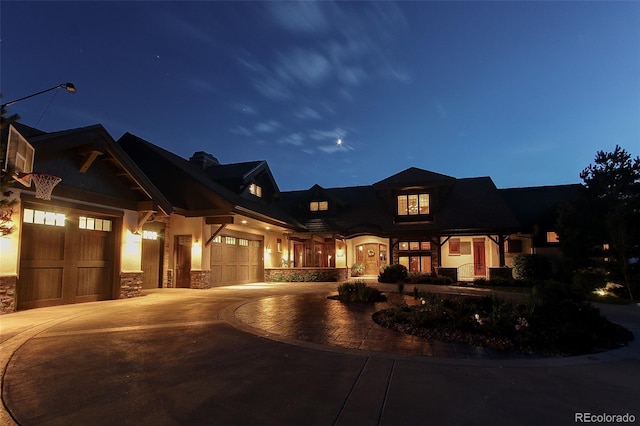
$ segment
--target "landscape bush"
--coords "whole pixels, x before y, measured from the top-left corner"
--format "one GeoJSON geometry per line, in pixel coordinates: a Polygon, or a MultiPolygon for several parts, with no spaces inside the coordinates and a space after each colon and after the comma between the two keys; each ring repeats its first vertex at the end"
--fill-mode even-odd
{"type": "Polygon", "coordinates": [[[324,270],[311,270],[305,271],[296,269],[272,271],[269,278],[269,282],[334,282],[338,281],[338,274],[337,270],[330,269],[324,270]]]}
{"type": "Polygon", "coordinates": [[[393,264],[391,265],[387,265],[380,273],[378,277],[378,282],[385,283],[393,283],[393,284],[401,282],[405,283],[408,279],[408,273],[407,269],[404,265],[398,264],[393,264]]]}
{"type": "Polygon", "coordinates": [[[366,285],[366,283],[362,281],[357,281],[353,282],[344,283],[338,286],[338,295],[337,299],[344,302],[378,302],[386,300],[385,296],[377,289],[366,285]]]}
{"type": "Polygon", "coordinates": [[[376,312],[373,317],[378,324],[399,331],[438,340],[462,343],[502,350],[514,350],[525,353],[552,355],[572,355],[588,353],[608,348],[617,348],[633,340],[633,335],[627,330],[606,320],[595,307],[586,303],[556,296],[555,302],[550,296],[551,290],[541,290],[547,297],[546,301],[534,298],[525,303],[517,303],[492,296],[480,297],[419,293],[421,303],[416,306],[403,306],[376,312]]]}
{"type": "Polygon", "coordinates": [[[543,280],[551,278],[552,272],[552,265],[548,258],[540,255],[532,254],[521,254],[513,257],[513,270],[517,278],[522,279],[530,279],[543,280]]]}

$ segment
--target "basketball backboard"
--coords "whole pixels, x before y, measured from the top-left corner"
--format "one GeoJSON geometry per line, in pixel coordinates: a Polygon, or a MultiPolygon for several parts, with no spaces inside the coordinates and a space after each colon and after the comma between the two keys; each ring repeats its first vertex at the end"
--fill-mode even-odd
{"type": "Polygon", "coordinates": [[[14,167],[14,179],[27,187],[31,187],[31,174],[33,171],[33,165],[35,150],[31,144],[17,131],[13,125],[10,125],[9,129],[5,163],[7,168],[14,167]]]}

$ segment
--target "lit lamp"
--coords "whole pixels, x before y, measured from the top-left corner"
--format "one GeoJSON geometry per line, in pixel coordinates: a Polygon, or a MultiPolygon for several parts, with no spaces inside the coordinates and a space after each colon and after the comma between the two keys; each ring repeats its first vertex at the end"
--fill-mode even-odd
{"type": "Polygon", "coordinates": [[[41,91],[21,98],[4,103],[0,105],[0,109],[3,109],[8,106],[12,105],[23,100],[25,100],[50,91],[56,90],[62,88],[66,89],[69,93],[76,93],[77,89],[75,87],[73,83],[66,82],[68,83],[63,83],[58,85],[41,91]]]}

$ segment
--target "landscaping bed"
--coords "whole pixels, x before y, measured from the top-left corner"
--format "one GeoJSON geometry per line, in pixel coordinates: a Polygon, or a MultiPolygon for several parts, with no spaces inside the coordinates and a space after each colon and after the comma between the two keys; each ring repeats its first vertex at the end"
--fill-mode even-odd
{"type": "Polygon", "coordinates": [[[498,350],[550,356],[568,356],[600,352],[625,346],[633,339],[633,334],[624,328],[609,321],[600,314],[599,310],[588,303],[571,300],[556,300],[545,303],[535,300],[525,303],[516,303],[493,297],[479,297],[421,293],[416,306],[408,306],[404,301],[391,308],[376,312],[372,319],[383,327],[433,340],[465,344],[498,350]]]}

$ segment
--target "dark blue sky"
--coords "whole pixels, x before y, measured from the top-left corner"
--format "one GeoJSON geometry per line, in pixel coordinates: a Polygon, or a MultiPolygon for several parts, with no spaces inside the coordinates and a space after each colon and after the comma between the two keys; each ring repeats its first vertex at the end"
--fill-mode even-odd
{"type": "Polygon", "coordinates": [[[78,88],[76,95],[55,91],[16,104],[8,111],[20,114],[25,124],[52,131],[102,123],[115,139],[128,131],[187,158],[198,149],[212,153],[225,163],[267,159],[281,190],[305,189],[316,183],[328,187],[370,184],[412,166],[458,177],[491,176],[499,187],[528,186],[579,182],[578,172],[591,163],[597,150],[612,150],[617,143],[636,156],[640,150],[640,2],[102,2],[15,2],[1,1],[1,64],[0,87],[4,102],[65,82],[73,82],[78,88]]]}

